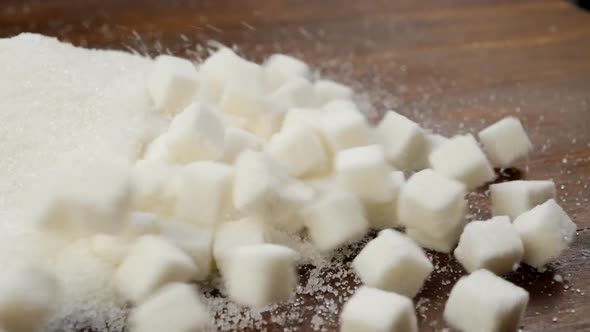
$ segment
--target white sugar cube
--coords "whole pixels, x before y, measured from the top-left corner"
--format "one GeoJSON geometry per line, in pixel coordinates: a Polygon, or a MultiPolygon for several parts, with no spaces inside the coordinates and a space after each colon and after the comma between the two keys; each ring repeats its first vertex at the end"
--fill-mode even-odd
{"type": "Polygon", "coordinates": [[[451,292],[444,311],[444,318],[452,328],[462,331],[517,331],[521,319],[525,311],[529,296],[527,291],[505,280],[486,270],[478,270],[467,276],[462,278],[456,283],[451,292]]]}
{"type": "Polygon", "coordinates": [[[521,237],[524,247],[524,262],[534,267],[539,268],[552,261],[558,258],[561,253],[573,242],[576,232],[576,225],[556,202],[553,198],[544,203],[535,207],[531,210],[522,214],[515,219],[513,223],[521,237]]]}
{"type": "Polygon", "coordinates": [[[10,267],[3,266],[0,276],[0,326],[8,331],[22,332],[33,331],[37,331],[48,317],[56,308],[61,293],[58,281],[52,274],[38,267],[26,265],[19,265],[10,267]]]}
{"type": "Polygon", "coordinates": [[[352,266],[364,284],[381,289],[398,293],[409,297],[413,297],[418,293],[426,279],[433,270],[433,265],[420,247],[412,240],[401,233],[391,229],[387,229],[380,232],[378,236],[367,244],[354,260],[352,266]]]}
{"type": "Polygon", "coordinates": [[[404,173],[400,171],[394,171],[389,174],[388,181],[390,188],[391,196],[391,200],[383,203],[369,204],[365,204],[367,216],[371,228],[379,230],[397,227],[399,226],[398,212],[398,198],[405,181],[404,173]]]}
{"type": "Polygon", "coordinates": [[[290,175],[297,177],[310,174],[324,171],[328,166],[328,158],[321,140],[315,131],[309,126],[301,125],[283,129],[272,137],[265,148],[268,154],[286,167],[290,175]]]}
{"type": "Polygon", "coordinates": [[[240,220],[227,222],[222,224],[216,229],[213,244],[213,255],[218,268],[223,272],[224,266],[228,256],[235,248],[246,245],[262,244],[266,242],[266,229],[265,225],[251,218],[245,218],[240,220]]]}
{"type": "Polygon", "coordinates": [[[142,235],[151,234],[156,234],[160,232],[160,228],[158,216],[156,214],[147,212],[133,212],[128,215],[126,220],[125,225],[122,230],[122,235],[127,238],[134,238],[142,235]]]}
{"type": "Polygon", "coordinates": [[[321,110],[312,108],[290,108],[285,115],[281,130],[285,130],[294,127],[307,126],[313,128],[319,132],[321,128],[321,122],[322,114],[321,110]]]}
{"type": "Polygon", "coordinates": [[[242,82],[231,82],[225,87],[219,103],[219,109],[223,112],[247,118],[254,117],[267,110],[269,106],[268,101],[264,98],[262,89],[254,84],[242,84],[242,82]]]}
{"type": "Polygon", "coordinates": [[[310,75],[310,70],[307,64],[300,60],[290,56],[282,54],[274,54],[266,60],[263,66],[264,70],[264,75],[267,87],[271,91],[275,90],[291,79],[298,77],[306,77],[310,75]]]}
{"type": "Polygon", "coordinates": [[[252,307],[260,307],[275,302],[286,300],[290,297],[297,283],[297,275],[295,269],[296,252],[286,247],[272,244],[258,244],[238,247],[229,254],[224,271],[224,279],[229,298],[238,303],[252,307]]]}
{"type": "Polygon", "coordinates": [[[181,167],[160,161],[150,160],[140,160],[135,165],[132,172],[133,189],[133,209],[140,211],[152,212],[164,216],[173,216],[176,199],[176,178],[180,171],[181,167]]]}
{"type": "Polygon", "coordinates": [[[223,152],[225,131],[221,119],[209,108],[199,104],[195,103],[190,105],[175,117],[171,122],[165,137],[168,150],[168,161],[183,164],[201,160],[211,160],[219,158],[223,152]]]}
{"type": "Polygon", "coordinates": [[[429,158],[430,154],[432,153],[439,147],[444,143],[448,141],[449,139],[443,136],[436,134],[426,134],[426,147],[423,151],[423,155],[418,159],[420,160],[416,162],[415,167],[416,170],[420,170],[432,167],[430,163],[429,158]]]}
{"type": "Polygon", "coordinates": [[[128,253],[130,246],[129,240],[124,239],[116,236],[105,234],[97,234],[92,236],[90,240],[91,249],[94,254],[102,259],[115,265],[119,265],[128,253]]]}
{"type": "Polygon", "coordinates": [[[490,185],[490,194],[492,205],[492,214],[497,216],[500,215],[506,215],[513,219],[536,206],[543,203],[552,198],[556,198],[556,190],[554,182],[550,180],[518,180],[490,185]]]}
{"type": "Polygon", "coordinates": [[[319,249],[323,251],[333,250],[347,243],[358,240],[364,236],[368,229],[368,225],[361,202],[353,194],[346,192],[332,192],[326,194],[304,210],[304,222],[308,229],[312,243],[319,249]]]}
{"type": "Polygon", "coordinates": [[[463,218],[466,210],[465,187],[462,183],[442,176],[429,169],[413,174],[403,187],[398,202],[398,213],[401,224],[405,226],[409,236],[422,246],[431,249],[445,252],[449,252],[456,243],[464,225],[463,218]]]}
{"type": "Polygon", "coordinates": [[[507,117],[493,124],[479,132],[479,137],[490,159],[496,166],[503,167],[507,167],[511,166],[516,162],[528,156],[533,148],[532,144],[521,123],[517,118],[511,117],[507,117]]]}
{"type": "Polygon", "coordinates": [[[223,153],[220,160],[229,163],[233,163],[239,154],[245,150],[259,150],[263,144],[263,140],[255,135],[245,130],[238,128],[227,128],[225,132],[224,147],[223,153]]]}
{"type": "Polygon", "coordinates": [[[194,65],[188,60],[168,55],[159,55],[154,61],[154,67],[148,78],[147,83],[148,90],[156,108],[163,110],[169,113],[174,114],[188,105],[197,92],[199,80],[197,71],[194,65]]]}
{"type": "Polygon", "coordinates": [[[181,171],[179,178],[176,206],[176,217],[181,220],[203,226],[211,226],[223,221],[225,211],[231,208],[231,188],[233,176],[233,170],[231,166],[219,162],[203,161],[193,163],[185,166],[181,171]]]}
{"type": "Polygon", "coordinates": [[[388,111],[376,128],[377,135],[380,141],[385,147],[386,158],[396,167],[402,169],[413,169],[419,161],[426,148],[426,141],[425,134],[418,124],[410,120],[404,116],[392,111],[388,111]]]}
{"type": "Polygon", "coordinates": [[[126,166],[109,165],[98,165],[88,168],[83,168],[66,177],[42,205],[38,225],[43,228],[53,230],[69,236],[81,236],[99,232],[106,233],[118,232],[122,227],[125,216],[130,209],[133,193],[130,169],[126,166]]]}
{"type": "Polygon", "coordinates": [[[456,136],[441,144],[435,151],[430,154],[429,159],[430,163],[435,171],[443,175],[460,181],[464,183],[468,189],[475,188],[495,179],[495,173],[485,155],[481,150],[473,136],[469,134],[462,136],[456,136]]]}
{"type": "Polygon", "coordinates": [[[162,286],[168,283],[175,282],[187,282],[193,279],[198,272],[197,268],[190,257],[181,250],[160,237],[152,235],[146,235],[139,238],[131,247],[128,254],[116,271],[114,276],[115,284],[120,293],[127,299],[137,303],[142,300],[162,286]]]}
{"type": "Polygon", "coordinates": [[[353,90],[349,87],[345,85],[329,80],[318,80],[313,86],[317,100],[318,104],[322,105],[333,100],[342,99],[351,99],[353,95],[353,90]]]}
{"type": "Polygon", "coordinates": [[[161,223],[161,235],[165,240],[184,251],[192,260],[197,267],[197,271],[193,276],[192,280],[200,281],[208,277],[212,269],[212,253],[213,231],[208,229],[197,227],[191,224],[179,222],[166,221],[161,223]]]}
{"type": "Polygon", "coordinates": [[[325,109],[321,121],[321,131],[331,149],[332,153],[340,150],[369,144],[369,140],[370,133],[369,126],[365,117],[355,108],[343,107],[341,108],[333,108],[325,109]]]}
{"type": "Polygon", "coordinates": [[[454,252],[454,256],[463,266],[469,273],[479,269],[486,269],[500,275],[510,272],[522,259],[524,251],[522,242],[516,229],[511,223],[509,218],[505,216],[499,216],[486,221],[474,221],[467,224],[464,229],[457,247],[454,252]]]}
{"type": "Polygon", "coordinates": [[[367,145],[369,146],[358,147],[341,150],[336,154],[334,165],[334,171],[336,174],[338,183],[342,188],[355,194],[363,203],[382,203],[390,201],[393,197],[389,179],[391,168],[385,158],[385,153],[382,145],[367,145]]]}
{"type": "Polygon", "coordinates": [[[138,306],[132,310],[129,318],[130,332],[160,332],[164,331],[185,332],[189,332],[204,331],[211,327],[212,321],[206,305],[201,302],[194,286],[180,283],[172,283],[165,286],[148,298],[138,306]]]}
{"type": "Polygon", "coordinates": [[[340,332],[418,332],[417,321],[413,303],[409,298],[398,294],[364,286],[361,286],[349,300],[344,305],[340,317],[341,323],[340,332]]]}
{"type": "Polygon", "coordinates": [[[286,110],[295,107],[308,107],[316,105],[316,98],[313,86],[306,78],[300,77],[295,77],[287,81],[272,93],[269,97],[272,102],[286,110]]]}
{"type": "Polygon", "coordinates": [[[167,135],[164,133],[155,138],[147,145],[143,154],[143,158],[148,161],[163,162],[167,163],[170,159],[170,150],[168,147],[167,139],[167,135]]]}

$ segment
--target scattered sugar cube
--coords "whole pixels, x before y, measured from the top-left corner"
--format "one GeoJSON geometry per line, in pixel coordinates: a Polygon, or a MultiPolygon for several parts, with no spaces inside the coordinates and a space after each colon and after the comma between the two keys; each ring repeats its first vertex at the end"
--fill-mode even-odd
{"type": "Polygon", "coordinates": [[[426,147],[423,151],[423,154],[416,163],[415,168],[416,170],[420,170],[432,167],[430,163],[429,158],[430,154],[432,153],[439,147],[444,143],[448,141],[449,139],[441,135],[435,134],[426,134],[426,147]]]}
{"type": "Polygon", "coordinates": [[[272,93],[269,97],[272,102],[285,110],[296,107],[310,107],[316,104],[316,98],[313,86],[306,78],[300,77],[295,77],[287,81],[272,93]]]}
{"type": "Polygon", "coordinates": [[[264,97],[262,88],[255,84],[245,84],[242,82],[232,82],[227,84],[223,91],[219,104],[219,109],[223,112],[246,118],[256,117],[267,110],[270,106],[268,102],[264,97]]]}
{"type": "Polygon", "coordinates": [[[490,185],[490,193],[492,205],[492,214],[496,216],[501,215],[506,215],[513,219],[536,206],[543,203],[552,198],[556,198],[556,191],[554,182],[551,180],[518,180],[490,185]]]}
{"type": "Polygon", "coordinates": [[[328,166],[328,158],[321,140],[312,127],[301,125],[284,129],[272,136],[266,147],[268,154],[276,160],[284,164],[288,170],[290,175],[297,177],[314,173],[318,173],[324,171],[328,166]]]}
{"type": "Polygon", "coordinates": [[[33,331],[37,331],[56,308],[61,292],[61,288],[55,276],[41,268],[34,266],[20,264],[17,266],[3,266],[0,276],[0,326],[8,331],[20,332],[33,331]]]}
{"type": "Polygon", "coordinates": [[[91,249],[94,254],[99,257],[115,265],[119,265],[126,256],[129,250],[130,245],[129,241],[119,237],[111,235],[105,234],[96,234],[90,239],[91,243],[91,249]]]}
{"type": "Polygon", "coordinates": [[[391,168],[385,158],[385,154],[383,146],[379,145],[370,145],[340,150],[336,155],[334,163],[334,170],[336,174],[338,183],[342,188],[355,194],[362,202],[369,203],[384,203],[392,200],[393,196],[389,177],[391,172],[391,168]]]}
{"type": "Polygon", "coordinates": [[[212,254],[213,232],[209,229],[197,227],[191,224],[179,222],[166,221],[161,224],[161,235],[165,240],[184,251],[192,260],[197,267],[197,271],[193,276],[192,280],[200,281],[208,277],[212,270],[212,254]]]}
{"type": "Polygon", "coordinates": [[[316,95],[317,101],[320,106],[324,104],[333,100],[344,99],[352,99],[353,94],[353,90],[349,87],[331,80],[319,80],[315,82],[313,87],[316,95]]]}
{"type": "Polygon", "coordinates": [[[495,173],[485,155],[481,150],[474,137],[470,134],[462,136],[456,136],[441,144],[435,151],[430,154],[429,159],[430,163],[435,171],[443,175],[460,181],[464,183],[468,189],[473,189],[495,179],[495,173]]]}
{"type": "Polygon", "coordinates": [[[534,267],[539,268],[552,261],[558,258],[561,253],[573,242],[576,232],[576,225],[569,217],[561,207],[556,203],[554,199],[550,199],[544,203],[535,207],[529,211],[522,214],[515,219],[513,223],[523,242],[524,248],[524,262],[534,267]]]}
{"type": "Polygon", "coordinates": [[[453,253],[456,258],[469,273],[479,269],[486,269],[500,275],[511,272],[514,266],[520,262],[524,253],[523,245],[519,235],[515,228],[511,223],[509,218],[505,216],[499,216],[486,221],[474,221],[467,224],[464,229],[457,247],[453,253]]]}
{"type": "Polygon", "coordinates": [[[333,250],[347,243],[358,240],[364,236],[368,229],[368,225],[361,202],[353,194],[346,192],[332,192],[326,194],[309,206],[304,211],[304,222],[308,229],[312,243],[319,249],[323,251],[328,251],[333,250]]]}
{"type": "Polygon", "coordinates": [[[204,161],[193,163],[185,166],[181,171],[179,178],[176,206],[176,217],[181,220],[203,226],[211,226],[222,221],[224,217],[224,212],[231,208],[231,188],[233,176],[233,170],[231,166],[219,162],[204,161]]]}
{"type": "Polygon", "coordinates": [[[422,246],[437,251],[449,252],[456,243],[465,223],[463,219],[466,210],[465,187],[461,182],[446,178],[429,169],[425,169],[412,175],[403,187],[398,202],[398,211],[400,223],[405,226],[408,235],[422,246]]]}
{"type": "Polygon", "coordinates": [[[366,119],[357,109],[346,106],[341,108],[331,107],[325,107],[321,121],[321,131],[333,153],[340,150],[369,144],[369,139],[370,133],[369,126],[366,119]]]}
{"type": "Polygon", "coordinates": [[[240,304],[255,307],[260,307],[275,302],[287,300],[293,291],[297,283],[297,275],[295,269],[296,252],[286,247],[272,244],[258,244],[236,247],[229,256],[224,271],[224,279],[229,298],[240,304]]]}
{"type": "Polygon", "coordinates": [[[263,140],[255,135],[245,130],[238,128],[227,128],[225,132],[224,147],[223,153],[220,160],[229,163],[233,163],[239,154],[245,150],[260,150],[263,144],[263,140]]]}
{"type": "Polygon", "coordinates": [[[171,160],[170,154],[170,150],[168,147],[167,139],[167,135],[164,133],[159,136],[153,139],[146,147],[143,156],[144,160],[149,161],[164,162],[168,162],[168,160],[171,160]]]}
{"type": "Polygon", "coordinates": [[[376,128],[377,135],[380,141],[385,147],[386,158],[396,167],[403,170],[414,168],[419,161],[421,156],[425,154],[426,144],[425,134],[418,124],[410,120],[404,116],[392,111],[384,113],[386,114],[376,128]]]}
{"type": "Polygon", "coordinates": [[[224,264],[228,256],[235,248],[246,245],[262,244],[266,242],[266,229],[265,225],[251,218],[245,218],[240,220],[227,222],[222,224],[216,229],[213,244],[213,255],[218,268],[223,274],[224,264]]]}
{"type": "Polygon", "coordinates": [[[145,298],[164,285],[173,282],[187,282],[193,279],[199,272],[192,259],[181,250],[160,237],[152,235],[144,235],[137,240],[130,249],[128,254],[116,271],[114,276],[115,284],[120,293],[127,299],[137,303],[145,298]]]}
{"type": "Polygon", "coordinates": [[[533,148],[532,144],[521,123],[516,117],[506,117],[479,132],[479,137],[490,159],[496,166],[503,167],[509,167],[519,160],[526,158],[533,148]]]}
{"type": "Polygon", "coordinates": [[[265,80],[269,91],[274,91],[293,78],[302,77],[308,77],[310,73],[310,69],[306,63],[293,57],[283,54],[274,54],[266,60],[263,66],[265,80]]]}
{"type": "Polygon", "coordinates": [[[197,71],[194,65],[188,60],[168,55],[160,55],[154,59],[154,67],[147,80],[147,87],[156,108],[166,111],[167,113],[174,114],[181,110],[189,104],[197,92],[199,80],[197,71]]]}
{"type": "Polygon", "coordinates": [[[517,331],[521,319],[525,311],[529,296],[527,291],[505,280],[486,270],[478,270],[460,279],[453,288],[445,306],[444,317],[451,327],[461,331],[517,331]]]}
{"type": "Polygon", "coordinates": [[[211,327],[212,323],[212,319],[205,304],[201,302],[194,286],[180,283],[172,283],[163,287],[149,297],[132,311],[129,318],[130,332],[157,332],[168,331],[183,332],[204,331],[211,327]]]}
{"type": "Polygon", "coordinates": [[[172,216],[174,213],[177,192],[176,187],[177,182],[176,177],[180,172],[181,166],[169,164],[161,161],[149,160],[139,160],[135,165],[132,172],[133,192],[132,206],[135,210],[140,211],[151,212],[163,216],[172,216]]]}
{"type": "Polygon", "coordinates": [[[433,265],[420,247],[412,240],[401,233],[390,229],[380,231],[378,236],[367,244],[354,260],[352,265],[364,284],[381,289],[398,293],[409,297],[413,297],[418,293],[426,279],[433,269],[433,265]]]}
{"type": "Polygon", "coordinates": [[[391,200],[383,203],[369,204],[365,204],[365,208],[370,226],[374,229],[380,230],[388,228],[399,227],[398,208],[398,198],[405,181],[404,173],[400,171],[392,171],[389,176],[389,183],[392,196],[391,200]]]}
{"type": "Polygon", "coordinates": [[[130,208],[133,193],[130,168],[116,165],[96,165],[95,167],[85,168],[79,170],[62,179],[60,184],[42,205],[38,221],[38,225],[42,228],[57,231],[64,235],[75,236],[87,235],[99,232],[106,233],[118,232],[122,227],[124,219],[130,208]]]}
{"type": "Polygon", "coordinates": [[[417,332],[418,330],[416,315],[412,301],[408,298],[398,294],[364,286],[361,286],[349,300],[344,305],[340,316],[341,324],[340,332],[417,332]]]}
{"type": "Polygon", "coordinates": [[[290,108],[285,115],[281,130],[286,130],[293,127],[308,126],[321,133],[321,122],[322,114],[321,110],[317,109],[309,108],[290,108]]]}
{"type": "Polygon", "coordinates": [[[167,161],[183,164],[203,160],[214,160],[221,156],[223,152],[225,131],[221,119],[209,108],[199,104],[195,103],[190,105],[184,110],[173,118],[166,134],[166,141],[169,152],[167,161]]]}
{"type": "Polygon", "coordinates": [[[138,237],[142,235],[151,234],[156,234],[160,232],[160,227],[158,217],[156,214],[147,212],[133,212],[128,215],[124,228],[123,226],[122,232],[121,232],[124,237],[130,238],[134,238],[138,237]]]}

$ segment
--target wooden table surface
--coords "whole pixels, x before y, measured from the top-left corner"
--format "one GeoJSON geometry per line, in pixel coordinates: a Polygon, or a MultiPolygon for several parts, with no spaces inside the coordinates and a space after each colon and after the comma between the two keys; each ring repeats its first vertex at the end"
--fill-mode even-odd
{"type": "MultiPolygon", "coordinates": [[[[238,46],[241,53],[256,60],[276,51],[294,54],[320,69],[323,75],[354,85],[376,108],[369,116],[375,121],[385,109],[394,108],[437,132],[447,135],[476,131],[506,115],[518,115],[530,133],[535,149],[530,161],[519,163],[507,176],[513,178],[554,179],[558,186],[559,201],[578,225],[578,236],[572,248],[543,274],[524,266],[508,278],[530,291],[531,298],[523,324],[526,331],[590,331],[590,212],[588,208],[590,189],[590,15],[567,2],[543,0],[356,0],[276,1],[90,0],[0,0],[0,38],[27,31],[51,35],[78,45],[101,48],[131,49],[150,54],[168,52],[193,58],[203,55],[207,40],[238,46]],[[567,280],[560,284],[552,279],[556,273],[567,280]]],[[[441,314],[448,293],[458,275],[438,270],[415,300],[421,302],[420,326],[423,331],[440,330],[445,327],[441,314]]],[[[285,322],[285,326],[304,331],[312,330],[311,317],[323,308],[326,330],[336,330],[338,310],[327,310],[311,297],[300,300],[319,308],[285,306],[284,310],[302,310],[303,319],[285,322]]],[[[481,194],[472,196],[472,210],[476,217],[486,217],[489,203],[481,194]]],[[[284,328],[268,319],[264,326],[269,330],[280,331],[284,328]]],[[[447,256],[435,254],[432,258],[441,263],[448,261],[447,256]]],[[[456,262],[450,262],[455,271],[461,271],[456,262]]]]}

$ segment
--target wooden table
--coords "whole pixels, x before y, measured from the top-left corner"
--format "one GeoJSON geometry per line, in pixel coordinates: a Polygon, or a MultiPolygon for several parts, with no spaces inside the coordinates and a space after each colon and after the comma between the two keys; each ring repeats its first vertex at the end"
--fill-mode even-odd
{"type": "MultiPolygon", "coordinates": [[[[446,135],[476,131],[506,115],[517,115],[528,129],[536,149],[530,160],[519,164],[507,176],[513,178],[554,179],[558,185],[559,202],[578,224],[578,237],[571,249],[543,274],[523,267],[508,278],[530,291],[531,299],[523,324],[526,331],[556,330],[567,331],[590,330],[590,201],[590,15],[567,2],[543,0],[421,0],[365,0],[351,1],[329,0],[307,1],[285,0],[266,1],[100,0],[75,1],[55,0],[2,0],[0,8],[0,36],[9,36],[25,31],[40,32],[87,47],[131,49],[150,54],[169,52],[193,58],[204,55],[202,46],[210,39],[238,47],[242,53],[256,60],[277,51],[295,54],[320,69],[325,76],[355,85],[377,110],[368,115],[375,121],[385,109],[393,108],[415,119],[427,127],[446,135]],[[567,280],[560,284],[552,279],[556,273],[567,280]]],[[[445,326],[440,315],[448,293],[458,275],[438,271],[415,300],[422,302],[420,324],[423,331],[440,330],[445,326]]],[[[312,330],[311,318],[319,308],[310,310],[285,306],[284,310],[303,310],[301,321],[287,321],[284,325],[304,331],[312,330]]],[[[481,194],[473,196],[472,212],[484,209],[474,217],[487,217],[488,201],[481,194]]],[[[336,331],[338,309],[326,313],[324,327],[336,331]]],[[[268,320],[265,327],[279,332],[283,327],[268,320]]],[[[322,307],[322,303],[304,297],[303,302],[322,307]]],[[[447,262],[445,255],[433,255],[436,261],[447,262]]],[[[454,271],[461,271],[456,263],[450,262],[454,271]]]]}

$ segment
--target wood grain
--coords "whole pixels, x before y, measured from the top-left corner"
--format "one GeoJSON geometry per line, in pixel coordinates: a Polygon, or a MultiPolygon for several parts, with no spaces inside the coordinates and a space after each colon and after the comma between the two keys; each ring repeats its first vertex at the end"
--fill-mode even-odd
{"type": "MultiPolygon", "coordinates": [[[[205,55],[205,43],[212,39],[228,45],[236,45],[243,54],[257,60],[277,51],[295,54],[321,70],[323,75],[355,85],[376,110],[368,115],[375,121],[387,108],[394,108],[437,132],[447,135],[476,131],[507,115],[518,115],[528,130],[536,149],[530,160],[518,164],[511,174],[528,179],[554,179],[558,185],[559,201],[578,224],[579,235],[573,247],[543,274],[524,267],[508,278],[531,292],[531,300],[523,324],[526,331],[556,330],[565,331],[590,330],[590,212],[587,208],[590,192],[590,15],[567,2],[543,0],[436,0],[308,1],[286,0],[263,1],[105,0],[68,1],[62,0],[2,0],[0,4],[0,36],[7,37],[24,31],[39,32],[79,45],[99,48],[132,49],[145,54],[171,53],[193,58],[205,55]],[[554,273],[567,279],[563,284],[553,281],[554,273]]],[[[450,289],[462,271],[455,261],[437,253],[432,258],[441,265],[449,263],[455,273],[436,272],[415,301],[423,303],[420,321],[422,331],[440,330],[445,326],[440,314],[450,289]]],[[[285,307],[281,310],[301,310],[305,319],[284,322],[282,326],[267,319],[267,330],[280,331],[286,326],[302,331],[312,331],[311,318],[324,304],[309,297],[302,300],[311,307],[285,307]]],[[[483,192],[472,196],[472,211],[476,217],[485,217],[488,203],[483,192]]],[[[329,330],[337,330],[338,309],[325,314],[329,317],[323,326],[329,330]]],[[[302,267],[303,280],[308,271],[302,267]]]]}

